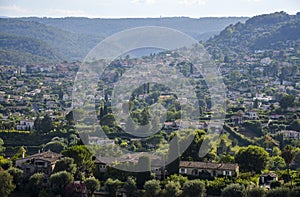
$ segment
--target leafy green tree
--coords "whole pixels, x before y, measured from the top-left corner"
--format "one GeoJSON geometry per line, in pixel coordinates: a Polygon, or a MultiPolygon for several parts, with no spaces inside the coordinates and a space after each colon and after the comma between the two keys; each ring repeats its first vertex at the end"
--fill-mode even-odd
{"type": "Polygon", "coordinates": [[[20,186],[22,184],[23,180],[23,170],[22,170],[18,168],[12,167],[7,170],[7,171],[12,177],[13,175],[13,181],[16,186],[20,186]]]}
{"type": "Polygon", "coordinates": [[[116,126],[116,122],[115,118],[113,114],[108,114],[104,116],[103,116],[100,121],[101,126],[115,127],[116,126]]]}
{"type": "Polygon", "coordinates": [[[278,188],[272,189],[267,192],[266,197],[289,197],[289,189],[287,188],[280,187],[278,188]]]}
{"type": "Polygon", "coordinates": [[[273,189],[279,187],[281,187],[281,182],[275,180],[270,183],[270,188],[273,189]]]}
{"type": "Polygon", "coordinates": [[[21,146],[15,155],[13,156],[11,160],[14,161],[17,159],[22,157],[23,155],[26,156],[26,148],[25,150],[24,146],[21,146]]]}
{"type": "Polygon", "coordinates": [[[290,166],[292,162],[295,158],[295,151],[292,146],[288,145],[287,145],[282,152],[281,156],[285,161],[288,171],[289,178],[290,176],[291,178],[291,186],[292,184],[292,178],[290,174],[290,166]]]}
{"type": "Polygon", "coordinates": [[[166,197],[173,197],[180,196],[182,192],[180,188],[181,188],[180,183],[178,182],[169,181],[165,186],[165,189],[163,191],[163,195],[166,197]]]}
{"type": "Polygon", "coordinates": [[[117,195],[117,193],[120,188],[122,184],[122,182],[120,180],[116,179],[114,180],[110,178],[108,178],[105,183],[105,188],[107,192],[108,192],[110,196],[114,196],[113,197],[117,195]]]}
{"type": "Polygon", "coordinates": [[[66,157],[62,158],[55,163],[55,166],[53,171],[54,173],[62,171],[66,171],[74,175],[77,169],[75,162],[74,164],[74,159],[69,157],[66,157]]]}
{"type": "Polygon", "coordinates": [[[0,172],[0,196],[7,197],[12,193],[10,192],[13,192],[16,186],[15,185],[13,182],[13,178],[7,171],[4,171],[0,172]]]}
{"type": "Polygon", "coordinates": [[[145,197],[154,197],[159,195],[161,190],[160,186],[160,182],[157,180],[150,180],[146,182],[145,183],[144,187],[145,191],[145,197]]]}
{"type": "Polygon", "coordinates": [[[201,197],[205,196],[206,191],[205,186],[205,185],[202,181],[198,180],[192,180],[190,181],[186,181],[188,182],[184,183],[182,190],[183,192],[183,196],[190,197],[201,197]]]}
{"type": "Polygon", "coordinates": [[[257,187],[253,187],[255,188],[248,189],[246,193],[247,193],[247,197],[264,197],[266,194],[266,192],[264,188],[257,187]]]}
{"type": "Polygon", "coordinates": [[[269,158],[269,153],[263,149],[264,148],[257,146],[253,146],[251,145],[247,147],[242,147],[237,153],[235,157],[235,161],[239,164],[241,171],[245,172],[252,171],[258,173],[265,169],[269,158]]]}
{"type": "Polygon", "coordinates": [[[9,169],[12,165],[12,161],[7,159],[0,155],[0,169],[4,169],[5,170],[9,169]]]}
{"type": "Polygon", "coordinates": [[[184,187],[183,186],[188,180],[189,179],[185,176],[184,176],[177,174],[173,174],[175,175],[168,176],[167,179],[168,182],[178,182],[180,185],[180,187],[184,187]]]}
{"type": "Polygon", "coordinates": [[[62,152],[63,155],[74,159],[74,163],[77,165],[77,169],[81,172],[87,173],[91,173],[92,172],[93,164],[93,159],[92,155],[86,147],[82,145],[76,145],[78,146],[73,146],[63,151],[62,152]]]}
{"type": "Polygon", "coordinates": [[[45,175],[42,173],[36,173],[32,175],[29,179],[29,187],[31,191],[31,194],[34,196],[38,196],[39,192],[42,190],[44,181],[45,179],[45,175]]]}
{"type": "Polygon", "coordinates": [[[4,141],[0,138],[0,155],[3,155],[5,150],[5,147],[2,145],[4,145],[4,141]]]}
{"type": "Polygon", "coordinates": [[[292,107],[294,103],[295,99],[295,97],[293,95],[285,94],[281,99],[279,102],[281,108],[286,109],[289,107],[292,107]]]}
{"type": "Polygon", "coordinates": [[[41,119],[40,116],[37,117],[34,123],[34,126],[37,131],[44,133],[49,133],[53,128],[53,126],[51,117],[47,114],[41,119]]]}
{"type": "Polygon", "coordinates": [[[87,178],[84,182],[87,188],[89,196],[93,196],[93,194],[95,191],[100,189],[100,181],[94,177],[89,177],[91,178],[87,178]]]}
{"type": "Polygon", "coordinates": [[[237,184],[231,184],[227,186],[222,190],[222,192],[221,196],[224,197],[244,197],[245,195],[245,189],[243,185],[237,184]]]}
{"type": "Polygon", "coordinates": [[[295,119],[295,121],[294,119],[290,125],[289,124],[289,129],[294,130],[300,132],[300,119],[295,119]]]}
{"type": "Polygon", "coordinates": [[[206,189],[207,195],[216,196],[220,196],[222,192],[222,188],[223,189],[228,185],[232,183],[232,180],[228,179],[224,177],[215,177],[214,180],[208,181],[206,185],[206,189]]]}
{"type": "Polygon", "coordinates": [[[275,146],[274,148],[273,146],[272,152],[272,156],[280,156],[281,155],[281,151],[280,148],[279,148],[275,146]]]}
{"type": "Polygon", "coordinates": [[[299,197],[300,195],[300,187],[298,186],[293,188],[292,189],[290,192],[290,197],[299,197]]]}
{"type": "Polygon", "coordinates": [[[172,139],[170,143],[170,146],[168,152],[168,161],[167,170],[169,175],[175,174],[179,172],[179,156],[180,156],[179,152],[179,148],[178,137],[175,135],[172,139]]]}
{"type": "Polygon", "coordinates": [[[50,184],[51,182],[53,192],[57,194],[62,194],[64,190],[64,189],[69,183],[73,182],[74,179],[72,174],[66,171],[63,171],[55,173],[50,176],[50,184]]]}
{"type": "Polygon", "coordinates": [[[130,197],[134,196],[134,194],[137,189],[136,182],[134,178],[132,177],[128,177],[125,183],[124,184],[124,188],[126,192],[126,196],[130,197]]]}
{"type": "Polygon", "coordinates": [[[151,172],[150,174],[151,169],[150,158],[146,156],[141,156],[143,157],[140,157],[137,165],[138,166],[136,167],[141,169],[140,172],[137,173],[137,188],[142,189],[146,181],[150,179],[151,172]],[[147,171],[143,171],[142,169],[145,169],[145,166],[147,171]]]}
{"type": "Polygon", "coordinates": [[[269,166],[271,170],[283,170],[285,168],[286,164],[284,159],[280,156],[275,156],[270,158],[269,166]]]}
{"type": "Polygon", "coordinates": [[[45,147],[44,149],[46,150],[50,150],[54,152],[59,153],[66,148],[66,146],[63,142],[57,141],[50,141],[52,142],[48,142],[45,147]]]}

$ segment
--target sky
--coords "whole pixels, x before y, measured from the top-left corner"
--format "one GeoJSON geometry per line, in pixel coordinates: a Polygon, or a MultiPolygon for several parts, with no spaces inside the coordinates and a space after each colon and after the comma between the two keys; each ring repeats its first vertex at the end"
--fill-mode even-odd
{"type": "Polygon", "coordinates": [[[0,0],[0,16],[17,17],[31,16],[46,17],[66,17],[71,16],[97,18],[149,18],[164,17],[183,16],[195,18],[206,17],[237,16],[247,16],[249,17],[257,15],[270,13],[278,11],[284,11],[290,14],[295,14],[300,11],[300,0],[0,0]]]}

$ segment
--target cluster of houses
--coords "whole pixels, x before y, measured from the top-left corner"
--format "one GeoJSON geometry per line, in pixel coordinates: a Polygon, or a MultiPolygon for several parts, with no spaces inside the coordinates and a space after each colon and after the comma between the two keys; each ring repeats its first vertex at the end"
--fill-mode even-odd
{"type": "MultiPolygon", "coordinates": [[[[204,179],[216,177],[239,177],[239,168],[238,164],[234,163],[221,163],[209,162],[187,161],[180,161],[178,174],[191,177],[204,179]]],[[[56,162],[63,157],[63,155],[50,151],[41,152],[25,157],[23,153],[22,157],[16,160],[15,166],[23,170],[24,171],[24,175],[28,177],[36,173],[45,173],[45,185],[47,182],[47,178],[52,174],[55,167],[56,162]]],[[[124,155],[116,160],[116,158],[106,157],[96,158],[94,162],[99,173],[103,173],[107,172],[107,167],[113,165],[113,163],[117,161],[121,163],[137,164],[138,161],[141,156],[144,156],[144,153],[137,153],[135,154],[128,154],[124,155]]],[[[168,174],[163,162],[160,157],[151,155],[151,172],[155,174],[157,179],[164,179],[168,174]]],[[[261,175],[259,181],[260,185],[264,185],[269,188],[271,182],[275,180],[277,181],[278,177],[275,173],[269,172],[261,175]]],[[[76,181],[73,184],[74,188],[81,188],[77,191],[84,192],[86,189],[80,182],[76,181]]]]}

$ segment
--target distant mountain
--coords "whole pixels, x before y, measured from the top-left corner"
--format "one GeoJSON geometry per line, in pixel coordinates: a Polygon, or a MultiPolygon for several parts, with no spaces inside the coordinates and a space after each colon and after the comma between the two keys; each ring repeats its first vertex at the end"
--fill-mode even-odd
{"type": "Polygon", "coordinates": [[[218,33],[223,29],[230,24],[234,24],[239,21],[243,22],[248,18],[242,17],[204,18],[194,19],[184,17],[164,18],[119,19],[96,19],[69,17],[65,18],[42,18],[31,17],[27,18],[0,18],[0,28],[1,38],[7,40],[0,43],[0,64],[6,63],[23,64],[43,61],[48,62],[59,62],[63,60],[70,61],[82,60],[94,46],[106,37],[120,31],[130,28],[142,26],[161,26],[173,28],[184,32],[198,40],[205,40],[218,33]],[[33,46],[27,45],[30,41],[33,46]],[[11,35],[11,37],[6,36],[11,35]]]}
{"type": "Polygon", "coordinates": [[[160,26],[172,28],[184,32],[198,40],[208,39],[209,37],[218,33],[230,24],[234,24],[238,22],[243,22],[248,19],[245,17],[211,17],[195,19],[186,17],[179,17],[157,18],[136,18],[114,19],[100,19],[80,18],[76,17],[58,18],[40,18],[32,17],[30,18],[22,18],[22,20],[28,21],[32,21],[56,27],[70,32],[77,33],[93,35],[98,35],[106,37],[113,34],[126,29],[143,26],[160,26]]]}
{"type": "Polygon", "coordinates": [[[260,15],[249,19],[244,23],[240,22],[234,25],[230,25],[225,28],[220,34],[210,39],[206,44],[211,46],[215,45],[220,47],[224,51],[231,50],[235,52],[240,52],[252,50],[275,49],[280,49],[284,47],[294,47],[300,45],[300,12],[296,15],[289,15],[284,12],[276,12],[276,13],[260,15]]]}

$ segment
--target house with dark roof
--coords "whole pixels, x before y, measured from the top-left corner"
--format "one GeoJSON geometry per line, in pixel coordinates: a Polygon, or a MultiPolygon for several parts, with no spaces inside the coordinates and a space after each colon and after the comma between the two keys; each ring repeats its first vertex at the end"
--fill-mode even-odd
{"type": "Polygon", "coordinates": [[[30,176],[35,173],[43,173],[49,176],[53,173],[52,172],[54,169],[56,161],[63,157],[62,156],[61,154],[55,153],[49,150],[49,151],[39,153],[25,157],[24,156],[24,155],[20,158],[16,160],[15,166],[22,169],[24,171],[25,175],[30,176]]]}
{"type": "Polygon", "coordinates": [[[151,172],[155,174],[158,179],[162,179],[165,175],[166,174],[165,167],[165,161],[159,156],[143,153],[136,153],[132,154],[126,154],[120,157],[115,157],[117,158],[111,157],[97,157],[95,161],[94,161],[96,168],[99,173],[104,173],[107,171],[107,167],[110,166],[114,166],[115,163],[121,164],[122,163],[126,163],[133,167],[137,164],[140,157],[145,156],[149,157],[150,158],[151,172]]]}
{"type": "Polygon", "coordinates": [[[232,163],[224,163],[204,162],[184,161],[180,161],[179,168],[179,174],[204,178],[214,177],[219,176],[238,176],[239,171],[239,167],[238,164],[232,163]]]}
{"type": "Polygon", "coordinates": [[[278,181],[278,175],[274,173],[270,172],[262,174],[261,175],[259,181],[259,185],[263,185],[267,187],[268,188],[270,187],[270,183],[273,181],[278,181]]]}

